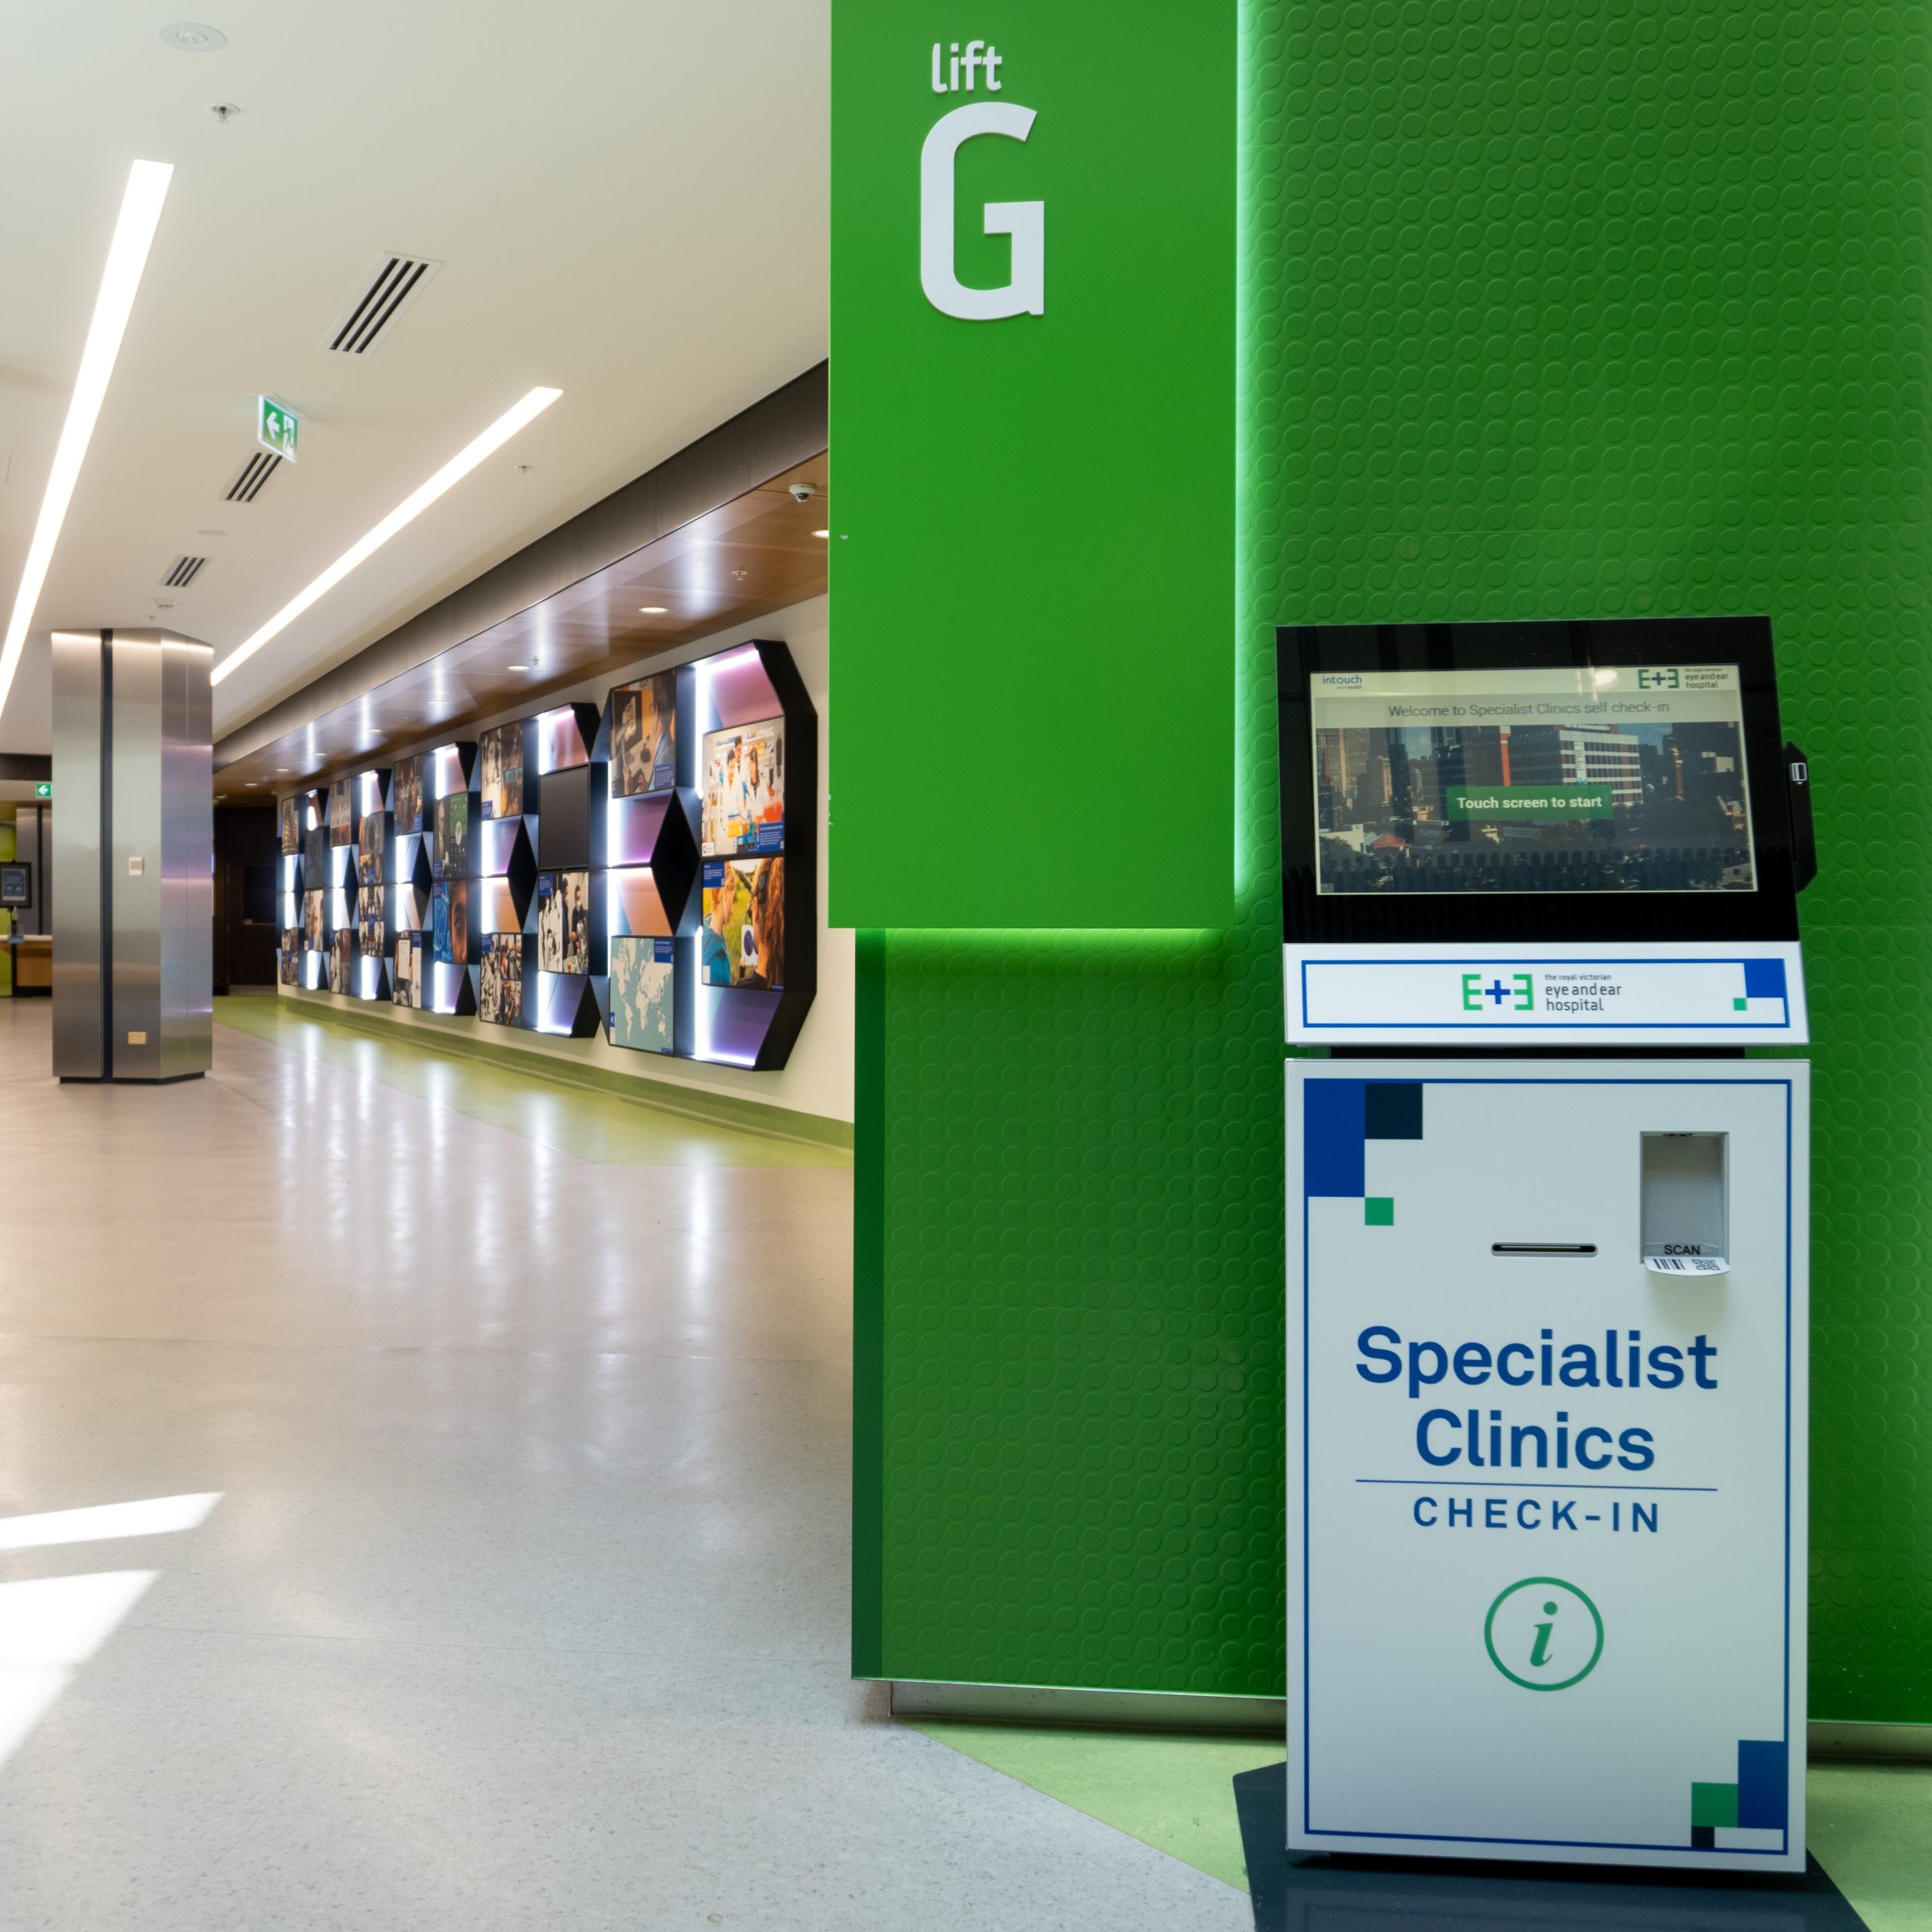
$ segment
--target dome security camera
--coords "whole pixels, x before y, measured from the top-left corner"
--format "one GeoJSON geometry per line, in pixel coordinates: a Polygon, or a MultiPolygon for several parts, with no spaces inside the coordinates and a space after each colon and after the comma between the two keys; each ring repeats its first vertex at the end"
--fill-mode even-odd
{"type": "Polygon", "coordinates": [[[796,481],[789,486],[789,493],[795,502],[802,505],[810,501],[817,493],[816,486],[808,482],[796,481]]]}

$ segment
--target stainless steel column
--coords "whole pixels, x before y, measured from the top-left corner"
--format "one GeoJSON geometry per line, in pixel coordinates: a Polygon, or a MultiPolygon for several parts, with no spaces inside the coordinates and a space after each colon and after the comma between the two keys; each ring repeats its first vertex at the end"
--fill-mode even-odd
{"type": "Polygon", "coordinates": [[[32,866],[33,900],[31,907],[14,915],[14,932],[23,936],[48,936],[51,932],[48,916],[52,886],[49,867],[51,859],[51,806],[45,803],[17,804],[16,810],[17,857],[32,866]]]}
{"type": "Polygon", "coordinates": [[[209,648],[171,632],[147,630],[54,634],[55,786],[63,808],[55,823],[54,1072],[63,1079],[158,1081],[195,1077],[211,1062],[212,780],[209,648]]]}
{"type": "Polygon", "coordinates": [[[184,638],[165,635],[160,645],[162,755],[160,837],[162,934],[159,1023],[162,1078],[180,1078],[206,1072],[212,1059],[212,931],[214,894],[211,648],[184,638]]]}
{"type": "Polygon", "coordinates": [[[110,1077],[106,1026],[109,960],[102,835],[105,822],[109,633],[55,632],[53,636],[53,735],[57,812],[54,839],[56,919],[53,951],[54,1072],[61,1079],[103,1079],[110,1077]]]}

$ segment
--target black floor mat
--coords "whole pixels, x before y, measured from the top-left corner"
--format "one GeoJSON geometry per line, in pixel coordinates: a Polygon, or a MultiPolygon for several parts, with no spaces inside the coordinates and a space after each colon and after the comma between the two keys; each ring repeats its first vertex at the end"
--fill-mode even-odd
{"type": "Polygon", "coordinates": [[[1233,1782],[1258,1932],[1414,1932],[1417,1927],[1443,1927],[1457,1932],[1531,1932],[1531,1928],[1562,1928],[1564,1932],[1866,1932],[1863,1922],[1814,1859],[1801,1878],[1586,1866],[1556,1866],[1449,1860],[1396,1860],[1349,1855],[1314,1857],[1291,1866],[1284,1846],[1285,1764],[1275,1764],[1235,1776],[1233,1782]]]}

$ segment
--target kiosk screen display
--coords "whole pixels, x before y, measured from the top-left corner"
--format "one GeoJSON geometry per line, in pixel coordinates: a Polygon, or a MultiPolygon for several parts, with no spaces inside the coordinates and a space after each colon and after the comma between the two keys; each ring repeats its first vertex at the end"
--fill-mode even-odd
{"type": "Polygon", "coordinates": [[[1319,896],[1525,893],[1749,893],[1757,890],[1740,668],[1709,664],[1317,672],[1309,681],[1315,811],[1315,889],[1319,896]]]}

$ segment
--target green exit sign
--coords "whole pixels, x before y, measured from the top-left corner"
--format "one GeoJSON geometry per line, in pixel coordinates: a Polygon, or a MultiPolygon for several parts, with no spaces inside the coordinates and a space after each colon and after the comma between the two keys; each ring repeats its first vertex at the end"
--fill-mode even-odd
{"type": "Polygon", "coordinates": [[[257,439],[263,448],[291,463],[296,461],[299,420],[295,412],[285,404],[268,396],[258,396],[257,439]]]}
{"type": "Polygon", "coordinates": [[[35,786],[35,795],[38,798],[44,799],[51,798],[52,789],[51,781],[37,781],[35,786]]]}

